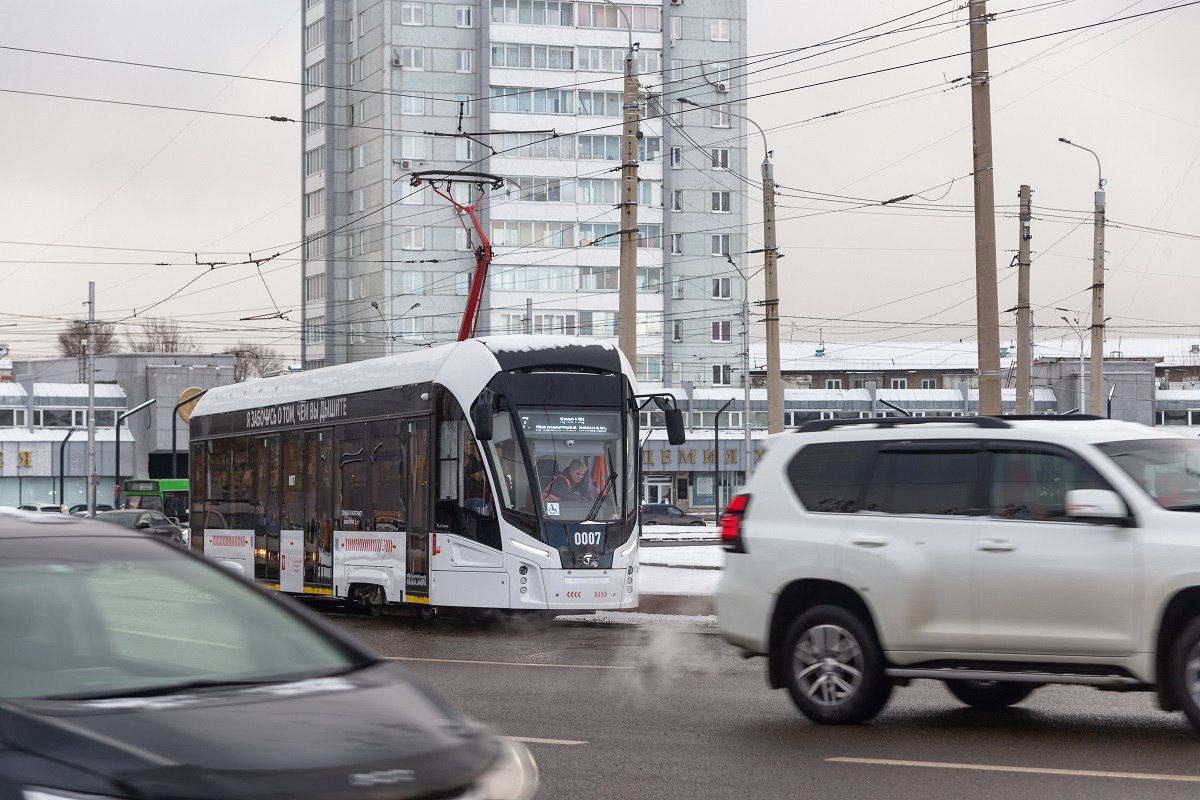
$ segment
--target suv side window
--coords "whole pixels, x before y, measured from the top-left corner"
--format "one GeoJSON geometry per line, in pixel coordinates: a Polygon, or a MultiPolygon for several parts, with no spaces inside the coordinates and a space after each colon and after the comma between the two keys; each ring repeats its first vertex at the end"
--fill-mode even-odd
{"type": "Polygon", "coordinates": [[[808,511],[823,513],[851,513],[857,510],[867,466],[877,445],[870,442],[812,444],[801,449],[788,465],[788,477],[798,497],[808,511]]]}
{"type": "Polygon", "coordinates": [[[1110,488],[1089,466],[1064,453],[1044,450],[1036,447],[1024,447],[1020,449],[998,449],[992,453],[990,492],[992,516],[1008,519],[1049,520],[1066,519],[1065,500],[1067,491],[1074,489],[1106,489],[1110,488]]]}
{"type": "Polygon", "coordinates": [[[979,506],[974,500],[983,453],[951,444],[922,443],[886,446],[878,453],[863,502],[863,510],[894,514],[949,515],[970,515],[979,506]]]}

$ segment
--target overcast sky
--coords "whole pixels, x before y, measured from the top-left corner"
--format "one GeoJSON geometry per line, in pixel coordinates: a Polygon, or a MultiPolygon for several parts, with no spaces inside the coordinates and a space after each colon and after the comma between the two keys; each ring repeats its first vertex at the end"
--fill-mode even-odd
{"type": "MultiPolygon", "coordinates": [[[[208,353],[248,339],[299,357],[299,126],[264,120],[269,115],[299,118],[300,0],[102,3],[68,0],[50,4],[0,0],[0,263],[0,337],[15,358],[52,356],[65,321],[86,316],[88,280],[97,282],[97,317],[129,326],[142,316],[170,317],[208,353]],[[221,74],[216,76],[105,62],[100,58],[221,74]],[[262,265],[196,266],[195,262],[242,262],[279,255],[262,265]]],[[[765,129],[782,195],[778,200],[782,334],[785,341],[902,341],[974,338],[974,239],[969,34],[961,4],[910,0],[845,0],[838,3],[749,0],[749,115],[765,129]]],[[[1078,342],[1061,315],[1089,323],[1095,157],[1056,141],[1063,136],[1097,152],[1107,186],[1108,350],[1122,337],[1200,337],[1196,306],[1200,275],[1200,96],[1193,73],[1200,5],[1176,0],[989,0],[989,36],[1001,341],[1014,339],[1017,228],[1017,193],[1023,182],[1034,189],[1032,297],[1039,337],[1078,342]]],[[[741,184],[751,206],[750,249],[761,246],[760,188],[741,184]]],[[[743,255],[754,299],[762,299],[761,255],[743,255]]],[[[750,128],[748,177],[757,180],[762,139],[750,128]]]]}

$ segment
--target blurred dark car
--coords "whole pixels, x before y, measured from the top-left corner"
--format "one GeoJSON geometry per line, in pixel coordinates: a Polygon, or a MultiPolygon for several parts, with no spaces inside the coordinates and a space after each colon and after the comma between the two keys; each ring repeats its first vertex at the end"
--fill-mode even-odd
{"type": "MultiPolygon", "coordinates": [[[[76,515],[87,513],[88,507],[86,503],[71,506],[68,510],[69,513],[76,515]]],[[[112,505],[96,503],[95,510],[97,513],[101,512],[114,510],[112,505]]]]}
{"type": "Polygon", "coordinates": [[[200,556],[118,527],[68,515],[38,515],[0,510],[0,718],[0,797],[51,800],[122,798],[276,798],[357,800],[448,798],[528,800],[538,787],[536,766],[524,745],[503,739],[412,679],[400,665],[380,658],[288,598],[272,596],[200,556]]]}
{"type": "Polygon", "coordinates": [[[129,529],[149,533],[181,546],[186,546],[184,532],[182,528],[160,512],[152,510],[136,509],[121,509],[98,512],[95,519],[117,525],[129,529]]]}
{"type": "Polygon", "coordinates": [[[689,526],[703,526],[707,524],[705,519],[697,515],[686,513],[674,505],[664,504],[643,504],[641,508],[642,525],[662,524],[666,525],[689,526]]]}

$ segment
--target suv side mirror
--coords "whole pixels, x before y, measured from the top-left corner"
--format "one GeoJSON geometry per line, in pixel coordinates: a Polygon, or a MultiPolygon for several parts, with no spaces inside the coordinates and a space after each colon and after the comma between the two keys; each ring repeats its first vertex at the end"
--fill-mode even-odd
{"type": "Polygon", "coordinates": [[[481,441],[491,441],[493,436],[492,392],[485,389],[472,408],[472,418],[476,438],[481,441]]]}
{"type": "Polygon", "coordinates": [[[686,443],[686,436],[683,418],[681,410],[677,407],[664,410],[665,423],[668,435],[668,440],[671,445],[681,445],[686,443]]]}
{"type": "Polygon", "coordinates": [[[1067,516],[1073,518],[1082,518],[1123,520],[1128,518],[1129,514],[1120,496],[1115,491],[1092,489],[1069,490],[1066,494],[1065,507],[1067,516]]]}

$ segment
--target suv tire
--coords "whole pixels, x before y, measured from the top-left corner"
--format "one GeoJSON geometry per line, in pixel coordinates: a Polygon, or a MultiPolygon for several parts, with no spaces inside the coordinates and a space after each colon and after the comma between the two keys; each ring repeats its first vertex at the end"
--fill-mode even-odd
{"type": "Polygon", "coordinates": [[[1172,648],[1167,674],[1164,678],[1173,689],[1178,704],[1194,728],[1200,731],[1200,618],[1196,618],[1183,628],[1172,648]]]}
{"type": "Polygon", "coordinates": [[[955,680],[945,682],[947,689],[959,700],[970,707],[982,709],[998,709],[1015,705],[1029,696],[1040,684],[1007,681],[955,680]]]}
{"type": "Polygon", "coordinates": [[[811,608],[797,617],[784,637],[781,655],[789,693],[798,709],[812,721],[823,724],[854,724],[868,720],[878,714],[890,697],[892,686],[884,671],[883,656],[873,631],[855,614],[839,606],[824,605],[811,608]]]}

